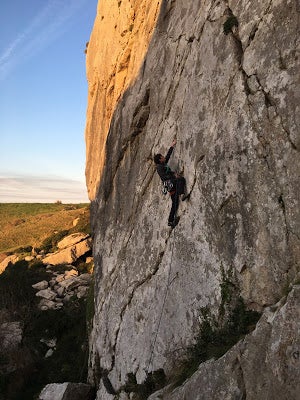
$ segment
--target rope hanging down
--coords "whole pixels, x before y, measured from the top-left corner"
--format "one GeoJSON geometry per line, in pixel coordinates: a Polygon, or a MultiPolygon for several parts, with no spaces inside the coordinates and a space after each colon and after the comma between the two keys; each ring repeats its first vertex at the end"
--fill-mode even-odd
{"type": "Polygon", "coordinates": [[[156,330],[155,337],[153,342],[149,361],[147,370],[147,374],[149,374],[149,370],[152,362],[153,360],[154,351],[158,335],[161,322],[164,309],[168,292],[170,284],[171,268],[172,264],[173,254],[175,239],[175,229],[177,228],[174,228],[174,234],[173,238],[172,249],[170,259],[166,288],[164,297],[158,322],[156,330]]]}

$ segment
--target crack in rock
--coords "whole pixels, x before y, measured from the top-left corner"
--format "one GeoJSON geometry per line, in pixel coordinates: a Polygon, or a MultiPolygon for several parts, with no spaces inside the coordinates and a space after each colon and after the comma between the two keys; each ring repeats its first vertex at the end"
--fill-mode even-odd
{"type": "Polygon", "coordinates": [[[169,236],[166,240],[166,246],[165,250],[160,253],[157,261],[149,274],[140,281],[136,283],[132,289],[130,294],[129,295],[126,303],[122,308],[120,314],[120,318],[118,327],[115,334],[114,344],[112,348],[112,354],[113,352],[111,367],[109,371],[111,372],[114,368],[115,366],[115,362],[116,348],[118,341],[119,332],[121,328],[126,310],[127,310],[131,303],[137,290],[146,283],[150,281],[156,274],[158,271],[166,250],[168,241],[170,237],[170,233],[169,236]]]}

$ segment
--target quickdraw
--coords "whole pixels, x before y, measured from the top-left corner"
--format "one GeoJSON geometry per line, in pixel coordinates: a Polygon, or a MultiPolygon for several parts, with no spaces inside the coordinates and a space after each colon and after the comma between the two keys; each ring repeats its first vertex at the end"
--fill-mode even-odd
{"type": "Polygon", "coordinates": [[[174,187],[174,185],[171,180],[165,180],[167,181],[163,181],[163,185],[162,192],[165,196],[168,192],[171,192],[174,187]]]}

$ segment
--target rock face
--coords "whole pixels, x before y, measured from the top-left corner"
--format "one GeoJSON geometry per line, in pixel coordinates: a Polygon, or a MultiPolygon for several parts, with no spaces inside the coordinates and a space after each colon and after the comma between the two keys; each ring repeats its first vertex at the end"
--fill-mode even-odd
{"type": "MultiPolygon", "coordinates": [[[[225,384],[226,399],[237,398],[247,391],[247,399],[266,399],[266,388],[272,389],[272,399],[295,399],[298,388],[299,314],[299,291],[296,286],[285,303],[284,295],[297,280],[300,257],[299,115],[300,87],[299,29],[300,7],[297,1],[214,1],[210,0],[162,1],[157,19],[142,67],[124,93],[119,92],[113,103],[105,104],[113,74],[118,70],[117,57],[108,34],[127,19],[121,11],[133,7],[134,1],[122,0],[120,14],[113,16],[100,6],[88,50],[87,64],[90,96],[87,117],[87,183],[92,201],[93,247],[95,266],[95,310],[94,325],[90,340],[90,380],[99,386],[97,400],[114,398],[114,392],[126,397],[124,386],[130,373],[140,385],[150,372],[162,369],[170,381],[176,364],[185,357],[185,351],[195,340],[204,322],[203,309],[220,322],[224,303],[231,300],[226,295],[226,286],[234,287],[246,306],[263,314],[255,330],[220,359],[201,364],[197,373],[178,392],[164,394],[162,398],[219,399],[225,384]],[[179,204],[180,222],[172,232],[166,226],[171,201],[161,195],[161,185],[152,161],[154,153],[165,152],[175,136],[178,141],[169,166],[184,170],[191,201],[179,204]],[[103,48],[112,49],[111,57],[104,68],[100,61],[103,48]],[[283,306],[274,313],[271,309],[281,298],[283,306]],[[105,29],[101,21],[115,21],[105,29]],[[195,389],[199,384],[203,390],[200,396],[195,389]],[[275,380],[274,388],[263,383],[275,380]],[[284,326],[292,327],[289,335],[284,326]]],[[[131,31],[136,32],[149,21],[136,14],[131,31]]]]}
{"type": "Polygon", "coordinates": [[[76,244],[82,241],[83,241],[89,237],[90,236],[82,233],[75,233],[70,235],[69,235],[64,238],[60,241],[58,242],[57,246],[59,249],[63,249],[76,244]]]}
{"type": "Polygon", "coordinates": [[[135,79],[145,56],[157,17],[161,0],[120,1],[102,0],[98,5],[96,21],[87,50],[87,77],[89,85],[89,92],[88,96],[89,106],[87,113],[86,134],[87,157],[86,168],[86,173],[88,185],[88,192],[90,199],[94,199],[97,191],[105,159],[105,144],[111,119],[117,103],[125,91],[135,79]]]}
{"type": "Polygon", "coordinates": [[[195,374],[181,388],[173,390],[169,387],[151,396],[150,400],[169,399],[175,400],[190,399],[198,400],[207,399],[241,399],[246,398],[250,400],[261,399],[280,399],[285,400],[298,398],[300,387],[300,357],[299,353],[300,345],[300,285],[293,289],[284,305],[279,305],[277,310],[267,308],[253,333],[241,341],[217,361],[210,361],[203,363],[195,374]]]}
{"type": "Polygon", "coordinates": [[[7,256],[0,264],[0,274],[5,271],[10,262],[11,263],[13,264],[17,262],[19,258],[18,256],[13,254],[14,255],[7,256]]]}

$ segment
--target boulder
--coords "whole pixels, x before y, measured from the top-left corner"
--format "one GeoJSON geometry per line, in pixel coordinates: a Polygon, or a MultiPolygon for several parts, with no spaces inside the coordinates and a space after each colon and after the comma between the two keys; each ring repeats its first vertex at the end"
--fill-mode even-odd
{"type": "Polygon", "coordinates": [[[55,384],[50,384],[46,385],[40,394],[38,399],[41,400],[62,400],[66,391],[68,384],[68,383],[57,384],[53,383],[55,384]]]}
{"type": "Polygon", "coordinates": [[[41,290],[36,293],[37,298],[38,297],[41,297],[47,300],[52,300],[56,297],[56,293],[49,288],[46,289],[42,290],[41,290]]]}
{"type": "Polygon", "coordinates": [[[5,258],[0,264],[0,274],[3,273],[9,264],[10,263],[15,264],[19,259],[20,258],[16,255],[14,254],[5,258]]]}
{"type": "Polygon", "coordinates": [[[91,244],[91,238],[86,239],[78,243],[58,251],[54,253],[49,254],[41,261],[45,264],[55,265],[62,264],[71,264],[79,258],[90,251],[92,247],[91,244]]]}
{"type": "Polygon", "coordinates": [[[56,347],[57,339],[58,338],[46,339],[42,338],[41,340],[40,338],[40,342],[46,344],[46,346],[50,348],[54,348],[56,347]]]}
{"type": "Polygon", "coordinates": [[[64,274],[61,274],[57,275],[56,279],[55,277],[56,282],[58,282],[58,283],[63,281],[65,278],[64,274]]]}
{"type": "Polygon", "coordinates": [[[91,282],[92,278],[92,275],[87,273],[85,274],[81,274],[83,275],[78,276],[78,281],[81,286],[89,286],[91,282]]]}
{"type": "Polygon", "coordinates": [[[57,295],[60,297],[62,297],[65,290],[65,288],[61,286],[56,290],[57,295]]]}
{"type": "Polygon", "coordinates": [[[55,301],[44,299],[42,299],[39,303],[38,307],[39,307],[40,310],[45,311],[51,309],[57,309],[61,307],[57,307],[57,303],[53,302],[55,301]]]}
{"type": "Polygon", "coordinates": [[[48,288],[48,282],[46,280],[42,280],[44,281],[41,281],[37,283],[32,285],[33,288],[39,290],[39,291],[48,288]]]}
{"type": "Polygon", "coordinates": [[[69,300],[73,297],[72,296],[71,294],[66,294],[63,299],[62,299],[64,303],[67,303],[69,301],[71,301],[69,300]]]}
{"type": "Polygon", "coordinates": [[[51,348],[49,349],[48,350],[45,355],[45,358],[48,358],[52,356],[54,352],[55,351],[51,348]]]}
{"type": "Polygon", "coordinates": [[[78,287],[80,286],[83,287],[88,287],[91,280],[91,275],[87,274],[83,274],[79,276],[72,276],[69,278],[61,282],[59,282],[60,287],[61,287],[68,291],[78,287]]]}
{"type": "Polygon", "coordinates": [[[66,271],[64,275],[64,279],[68,279],[75,276],[78,276],[78,271],[74,269],[71,270],[67,271],[66,271]]]}
{"type": "Polygon", "coordinates": [[[63,304],[62,299],[55,299],[56,304],[55,309],[59,309],[63,307],[63,304]]]}
{"type": "Polygon", "coordinates": [[[78,277],[70,277],[70,278],[59,283],[61,287],[62,287],[66,290],[71,290],[80,285],[80,283],[77,278],[78,277]]]}
{"type": "Polygon", "coordinates": [[[49,280],[49,285],[53,290],[54,287],[57,283],[55,278],[53,278],[49,280]]]}
{"type": "Polygon", "coordinates": [[[77,293],[77,298],[80,298],[78,299],[85,297],[87,295],[89,288],[88,286],[80,286],[79,288],[78,286],[77,293]]]}
{"type": "Polygon", "coordinates": [[[57,246],[59,249],[63,249],[78,243],[88,238],[90,236],[87,234],[79,233],[75,233],[70,235],[69,235],[64,238],[60,241],[58,242],[57,246]]]}
{"type": "Polygon", "coordinates": [[[76,226],[77,226],[78,223],[80,219],[78,216],[76,219],[74,219],[72,223],[73,227],[76,226]]]}
{"type": "Polygon", "coordinates": [[[82,383],[74,383],[66,382],[64,383],[54,383],[46,385],[39,395],[38,400],[93,400],[95,395],[94,388],[90,385],[82,383]]]}

